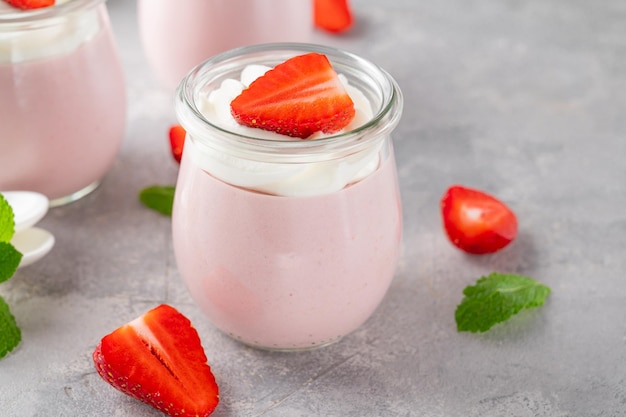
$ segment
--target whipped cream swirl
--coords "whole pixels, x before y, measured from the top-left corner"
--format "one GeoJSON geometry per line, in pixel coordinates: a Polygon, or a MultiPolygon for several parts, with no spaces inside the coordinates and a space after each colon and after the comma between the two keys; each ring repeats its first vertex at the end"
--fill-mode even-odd
{"type": "MultiPolygon", "coordinates": [[[[13,27],[12,18],[22,15],[26,16],[30,13],[40,12],[41,8],[34,11],[18,9],[0,0],[0,64],[7,63],[14,63],[55,56],[71,52],[90,39],[99,31],[100,25],[96,8],[92,8],[82,11],[70,13],[66,16],[58,15],[49,18],[41,17],[34,17],[32,22],[38,22],[26,28],[19,28],[13,27]]],[[[57,0],[54,6],[49,7],[55,8],[73,0],[57,0]]]]}

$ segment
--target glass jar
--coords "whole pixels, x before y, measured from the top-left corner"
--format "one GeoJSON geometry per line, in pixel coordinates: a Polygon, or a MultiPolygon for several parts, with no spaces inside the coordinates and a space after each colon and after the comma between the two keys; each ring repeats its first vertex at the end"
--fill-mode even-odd
{"type": "Polygon", "coordinates": [[[164,86],[173,90],[190,70],[203,61],[214,55],[234,48],[252,44],[274,42],[308,42],[313,29],[312,7],[311,0],[187,0],[183,2],[176,0],[138,0],[138,19],[141,39],[146,56],[158,79],[164,86]]]}
{"type": "Polygon", "coordinates": [[[214,325],[230,336],[252,346],[275,350],[302,350],[326,345],[355,330],[371,316],[385,295],[394,275],[400,250],[402,225],[401,204],[391,134],[401,116],[403,100],[397,84],[384,70],[360,57],[332,48],[306,44],[266,44],[236,49],[210,59],[194,69],[182,82],[177,92],[175,104],[177,115],[187,134],[176,190],[173,214],[174,250],[180,274],[192,297],[214,325]],[[362,93],[371,106],[373,115],[360,126],[343,133],[317,139],[291,140],[267,138],[264,131],[252,129],[253,134],[245,135],[220,126],[203,114],[204,99],[226,79],[237,79],[244,68],[252,63],[273,66],[293,56],[316,51],[326,55],[337,72],[362,93]]]}
{"type": "Polygon", "coordinates": [[[45,194],[55,206],[75,200],[95,189],[114,161],[123,139],[126,120],[126,102],[124,78],[113,37],[104,0],[73,0],[51,7],[26,11],[4,8],[0,12],[0,190],[31,190],[45,194]]]}

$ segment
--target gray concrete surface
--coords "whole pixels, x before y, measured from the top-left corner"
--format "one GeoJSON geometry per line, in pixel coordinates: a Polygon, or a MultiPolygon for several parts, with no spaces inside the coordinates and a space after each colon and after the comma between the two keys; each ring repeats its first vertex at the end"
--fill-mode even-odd
{"type": "Polygon", "coordinates": [[[140,206],[137,191],[151,184],[173,184],[178,170],[169,157],[165,133],[174,118],[170,95],[158,87],[139,48],[134,1],[110,0],[109,7],[128,81],[129,122],[121,155],[100,188],[86,199],[51,211],[40,225],[56,234],[57,244],[50,255],[0,286],[0,294],[8,301],[24,332],[21,347],[0,363],[0,415],[5,416],[158,416],[158,412],[108,387],[93,370],[90,355],[101,336],[159,303],[168,302],[188,315],[199,331],[221,389],[221,403],[214,416],[299,417],[303,416],[368,417],[376,416],[481,417],[518,416],[626,416],[626,107],[626,3],[622,0],[439,0],[351,1],[359,24],[343,38],[318,34],[315,40],[348,49],[380,64],[396,78],[405,94],[405,113],[395,135],[405,219],[404,252],[399,270],[385,301],[366,325],[334,346],[306,353],[270,353],[247,348],[224,336],[207,323],[182,286],[173,260],[170,220],[140,206]],[[493,256],[469,257],[452,248],[443,233],[438,210],[439,196],[454,182],[487,190],[507,201],[520,217],[520,237],[509,248],[493,256]],[[523,314],[483,335],[458,334],[453,317],[463,288],[491,270],[532,275],[554,290],[543,308],[523,314]]]}

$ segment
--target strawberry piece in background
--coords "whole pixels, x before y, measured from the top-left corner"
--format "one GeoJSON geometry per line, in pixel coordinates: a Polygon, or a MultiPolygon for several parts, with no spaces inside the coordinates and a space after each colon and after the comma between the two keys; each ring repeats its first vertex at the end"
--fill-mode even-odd
{"type": "Polygon", "coordinates": [[[344,32],[351,28],[353,24],[353,17],[348,0],[314,0],[314,25],[329,32],[338,33],[344,32]]]}
{"type": "Polygon", "coordinates": [[[456,185],[448,188],[441,201],[441,210],[445,230],[451,242],[460,249],[471,254],[485,254],[495,252],[505,247],[516,237],[518,228],[517,219],[514,213],[503,203],[494,197],[481,191],[456,185]]]}
{"type": "Polygon", "coordinates": [[[169,130],[169,136],[170,144],[172,155],[176,162],[180,163],[182,156],[186,134],[185,129],[180,125],[172,125],[169,130]]]}

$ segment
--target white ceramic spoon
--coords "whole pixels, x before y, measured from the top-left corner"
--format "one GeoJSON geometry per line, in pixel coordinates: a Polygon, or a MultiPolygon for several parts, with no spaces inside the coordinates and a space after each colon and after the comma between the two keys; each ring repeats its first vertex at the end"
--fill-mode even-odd
{"type": "Polygon", "coordinates": [[[9,191],[1,193],[12,208],[14,213],[15,225],[15,233],[10,242],[23,254],[19,267],[27,266],[40,259],[50,251],[54,245],[55,240],[53,235],[47,231],[43,229],[32,227],[44,217],[48,210],[49,206],[49,201],[47,197],[39,193],[27,191],[9,191]]]}
{"type": "Polygon", "coordinates": [[[1,193],[12,208],[14,213],[15,225],[15,233],[33,226],[43,218],[47,212],[49,207],[49,199],[44,195],[36,192],[24,191],[7,191],[1,193]]]}
{"type": "Polygon", "coordinates": [[[17,250],[24,254],[18,268],[32,264],[47,254],[52,248],[55,242],[54,236],[49,232],[43,229],[35,227],[33,227],[21,231],[15,234],[11,240],[11,242],[17,250]]]}

